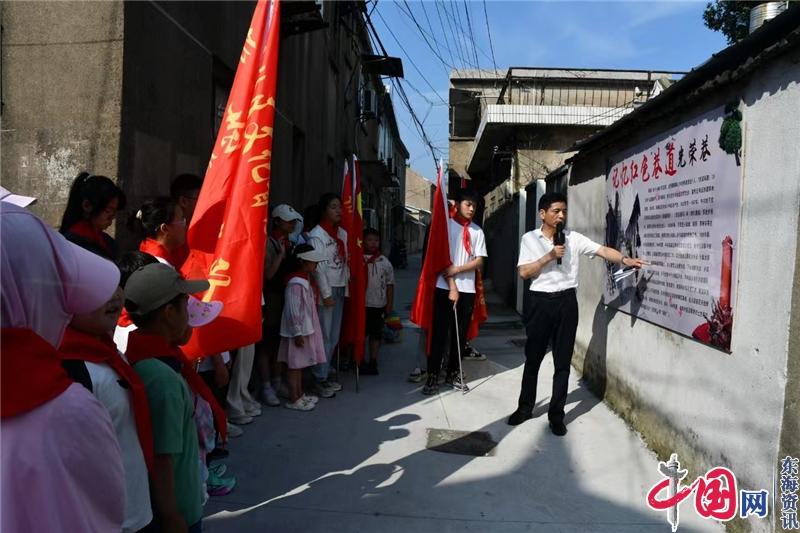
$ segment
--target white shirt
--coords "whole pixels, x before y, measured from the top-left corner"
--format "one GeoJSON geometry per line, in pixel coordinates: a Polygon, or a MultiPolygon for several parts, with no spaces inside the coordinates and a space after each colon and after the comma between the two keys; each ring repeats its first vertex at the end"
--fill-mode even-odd
{"type": "Polygon", "coordinates": [[[126,496],[125,518],[123,524],[123,532],[131,532],[140,530],[152,520],[152,514],[147,470],[139,439],[129,391],[120,384],[120,377],[109,365],[86,362],[85,365],[90,376],[94,395],[110,414],[112,424],[120,446],[125,474],[126,496]]]}
{"type": "MultiPolygon", "coordinates": [[[[202,358],[199,362],[198,368],[198,372],[204,372],[214,370],[214,368],[211,356],[202,358]]],[[[230,351],[225,351],[220,354],[222,356],[224,364],[228,364],[231,360],[230,351]]]]}
{"type": "MultiPolygon", "coordinates": [[[[365,300],[367,307],[380,308],[384,308],[387,304],[387,286],[395,284],[393,266],[385,256],[381,255],[377,260],[372,263],[367,263],[368,281],[365,300]]],[[[370,256],[365,254],[364,258],[366,263],[370,256]]]]}
{"type": "Polygon", "coordinates": [[[347,267],[347,233],[341,227],[337,228],[337,236],[343,241],[345,257],[340,256],[337,249],[337,243],[321,226],[317,225],[309,232],[309,243],[317,250],[324,254],[325,259],[318,264],[314,276],[323,299],[331,296],[332,287],[346,287],[349,279],[349,271],[347,267]]]}
{"type": "MultiPolygon", "coordinates": [[[[558,265],[556,260],[549,262],[531,282],[530,291],[547,292],[556,292],[578,287],[579,255],[594,257],[602,246],[579,233],[574,231],[564,230],[566,252],[562,260],[562,264],[558,265]]],[[[553,242],[542,234],[541,229],[537,229],[524,234],[521,241],[518,266],[533,263],[550,252],[554,247],[553,242]]]]}
{"type": "MultiPolygon", "coordinates": [[[[484,234],[481,228],[474,223],[470,223],[468,229],[472,251],[472,255],[468,254],[463,244],[463,226],[451,218],[448,219],[449,229],[450,257],[454,266],[463,266],[478,257],[488,257],[484,234]]],[[[475,293],[475,270],[467,272],[462,272],[453,277],[459,293],[475,293]]],[[[449,289],[449,285],[443,276],[438,276],[436,288],[449,289]]]]}
{"type": "Polygon", "coordinates": [[[120,353],[125,354],[127,349],[128,340],[129,334],[133,331],[137,329],[136,324],[130,324],[127,326],[123,326],[117,325],[114,332],[113,336],[113,340],[117,348],[120,353]]]}

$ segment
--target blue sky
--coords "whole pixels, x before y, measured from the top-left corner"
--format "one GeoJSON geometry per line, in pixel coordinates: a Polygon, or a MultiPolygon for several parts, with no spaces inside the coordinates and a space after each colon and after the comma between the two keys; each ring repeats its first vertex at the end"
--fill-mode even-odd
{"type": "MultiPolygon", "coordinates": [[[[496,1],[486,0],[486,9],[497,67],[549,67],[600,68],[687,71],[708,59],[711,55],[727,46],[724,36],[705,27],[701,18],[707,2],[636,2],[496,1]]],[[[378,0],[372,20],[388,53],[403,59],[407,94],[428,135],[447,160],[448,110],[441,100],[447,101],[448,69],[430,50],[411,18],[402,12],[408,7],[425,32],[431,33],[428,20],[440,43],[448,42],[457,65],[463,64],[456,50],[460,43],[462,54],[472,53],[468,27],[459,40],[452,36],[462,26],[467,26],[464,0],[412,1],[378,0]],[[387,29],[388,24],[405,52],[387,29]]],[[[429,178],[435,174],[432,156],[417,134],[408,112],[395,94],[394,101],[403,140],[410,152],[410,166],[429,178]]],[[[477,0],[468,2],[479,65],[483,68],[493,68],[483,1],[477,0]]],[[[438,51],[446,63],[453,63],[449,52],[440,46],[438,51]]]]}

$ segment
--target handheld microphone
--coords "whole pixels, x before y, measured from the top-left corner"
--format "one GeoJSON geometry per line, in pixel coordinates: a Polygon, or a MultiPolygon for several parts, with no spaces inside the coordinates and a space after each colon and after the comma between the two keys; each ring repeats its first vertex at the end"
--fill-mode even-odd
{"type": "MultiPolygon", "coordinates": [[[[565,245],[565,236],[563,231],[564,227],[563,223],[560,222],[556,224],[556,230],[553,241],[554,245],[565,245]]],[[[562,264],[562,258],[559,257],[557,260],[557,264],[560,265],[562,264]]]]}

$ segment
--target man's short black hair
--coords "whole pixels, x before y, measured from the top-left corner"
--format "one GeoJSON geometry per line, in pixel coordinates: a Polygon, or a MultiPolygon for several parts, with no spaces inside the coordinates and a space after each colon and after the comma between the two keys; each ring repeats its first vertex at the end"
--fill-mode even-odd
{"type": "Polygon", "coordinates": [[[203,181],[200,177],[194,174],[187,174],[179,174],[172,182],[170,188],[170,196],[176,200],[182,196],[186,196],[194,191],[198,191],[202,188],[203,181]]]}
{"type": "Polygon", "coordinates": [[[130,251],[125,253],[118,259],[116,263],[121,273],[120,286],[124,288],[129,277],[138,269],[149,264],[158,263],[158,260],[150,254],[142,252],[137,250],[138,251],[130,251]]]}
{"type": "Polygon", "coordinates": [[[551,206],[552,204],[561,202],[567,205],[567,197],[565,194],[558,192],[553,192],[549,193],[545,193],[540,199],[538,203],[538,210],[543,210],[547,211],[551,206]]]}
{"type": "Polygon", "coordinates": [[[480,198],[476,191],[470,188],[465,188],[458,191],[455,196],[455,200],[458,204],[463,201],[470,201],[477,205],[479,202],[480,198]]]}
{"type": "Polygon", "coordinates": [[[380,233],[377,229],[369,227],[363,230],[363,237],[365,240],[368,235],[372,235],[376,236],[380,241],[380,233]]]}

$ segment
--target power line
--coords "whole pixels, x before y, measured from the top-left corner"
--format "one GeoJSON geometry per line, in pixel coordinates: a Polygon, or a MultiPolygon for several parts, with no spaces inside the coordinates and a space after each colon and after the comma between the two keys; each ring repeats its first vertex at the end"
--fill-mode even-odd
{"type": "Polygon", "coordinates": [[[405,10],[398,4],[396,4],[398,10],[409,18],[422,36],[425,43],[432,52],[446,68],[450,69],[455,68],[446,62],[442,57],[440,51],[437,51],[438,47],[438,43],[434,38],[434,43],[437,49],[434,48],[429,41],[426,33],[414,16],[406,0],[402,0],[405,6],[405,10]]]}
{"type": "MultiPolygon", "coordinates": [[[[473,49],[478,51],[479,53],[489,61],[493,60],[473,39],[470,44],[472,45],[473,49]]],[[[461,20],[461,16],[460,12],[455,5],[452,0],[450,0],[453,5],[452,9],[455,13],[454,17],[458,19],[457,23],[462,25],[459,27],[463,27],[463,23],[461,20]]],[[[464,42],[464,47],[467,52],[467,56],[469,56],[469,47],[466,43],[467,39],[466,35],[460,35],[464,42]]],[[[476,63],[474,68],[479,68],[478,63],[476,63]]],[[[442,7],[446,9],[444,3],[442,7]]]]}
{"type": "MultiPolygon", "coordinates": [[[[400,80],[391,77],[391,82],[402,102],[406,107],[416,127],[422,141],[427,145],[431,152],[435,164],[437,160],[437,152],[425,131],[424,126],[417,116],[400,80]]],[[[372,30],[371,41],[373,36],[384,56],[388,55],[386,50],[368,13],[366,17],[367,32],[369,36],[369,30],[372,30]]],[[[402,47],[387,24],[387,28],[398,43],[402,47]]],[[[380,13],[376,11],[378,15],[386,25],[385,21],[380,13]]]]}
{"type": "Polygon", "coordinates": [[[458,32],[459,26],[456,13],[449,10],[448,4],[443,2],[441,6],[445,14],[445,17],[451,30],[450,35],[457,48],[464,69],[471,69],[472,66],[468,59],[468,54],[465,47],[460,38],[459,31],[458,32]]]}
{"type": "MultiPolygon", "coordinates": [[[[414,68],[423,80],[437,96],[445,106],[447,103],[430,83],[421,71],[413,61],[408,53],[402,45],[399,40],[385,20],[380,12],[376,10],[375,12],[381,20],[388,31],[405,55],[409,62],[414,68]]],[[[370,21],[369,17],[367,20],[370,21]]]]}
{"type": "Polygon", "coordinates": [[[495,59],[495,55],[494,53],[492,40],[486,4],[486,0],[483,0],[483,8],[485,17],[487,33],[490,46],[491,55],[492,57],[492,61],[495,71],[497,71],[497,65],[495,59]]]}
{"type": "MultiPolygon", "coordinates": [[[[454,20],[454,24],[456,24],[458,28],[463,29],[465,25],[461,19],[460,13],[454,1],[455,0],[450,0],[452,7],[454,13],[457,20],[454,20]]],[[[463,41],[466,58],[467,56],[471,61],[473,57],[470,57],[469,51],[466,40],[465,36],[463,41]]],[[[458,34],[459,39],[463,34],[463,30],[458,34]]],[[[474,67],[477,68],[477,63],[474,67]]]]}
{"type": "MultiPolygon", "coordinates": [[[[430,30],[433,37],[436,33],[432,26],[431,22],[426,10],[425,5],[425,1],[420,3],[421,6],[430,30]]],[[[452,65],[457,64],[453,55],[452,51],[448,45],[446,48],[450,57],[452,65]]],[[[445,36],[443,25],[442,28],[443,31],[442,36],[445,36]]],[[[437,46],[438,48],[438,41],[437,46]]],[[[440,21],[441,24],[441,18],[440,21]]]]}
{"type": "Polygon", "coordinates": [[[476,66],[478,70],[479,76],[482,80],[482,76],[480,70],[480,65],[477,53],[477,48],[472,27],[471,19],[471,15],[469,9],[467,0],[464,0],[465,19],[467,19],[469,35],[472,46],[473,52],[475,58],[476,66]]]}
{"type": "MultiPolygon", "coordinates": [[[[448,34],[444,27],[443,18],[439,6],[440,2],[436,1],[438,2],[434,2],[439,20],[440,25],[442,29],[442,35],[444,39],[445,43],[447,43],[447,36],[448,34]]],[[[464,65],[464,59],[458,46],[456,42],[456,55],[458,55],[461,62],[461,68],[465,68],[464,65]]],[[[446,17],[448,25],[450,29],[450,35],[454,35],[454,33],[450,17],[446,17]]],[[[450,52],[452,57],[452,49],[449,43],[447,47],[450,52]]],[[[444,5],[442,5],[442,9],[444,9],[444,5]]],[[[452,62],[455,64],[455,60],[452,62]]]]}

